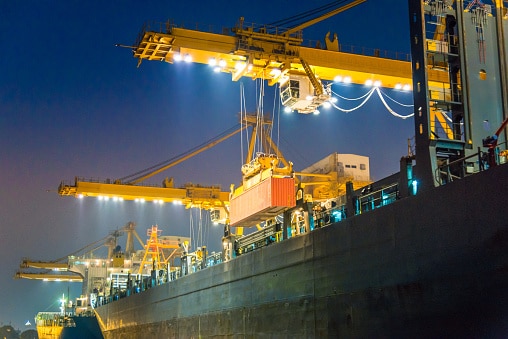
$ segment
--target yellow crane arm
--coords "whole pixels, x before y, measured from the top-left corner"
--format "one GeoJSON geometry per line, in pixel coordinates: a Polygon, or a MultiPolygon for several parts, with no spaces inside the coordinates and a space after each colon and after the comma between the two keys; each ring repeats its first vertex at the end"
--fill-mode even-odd
{"type": "Polygon", "coordinates": [[[21,279],[31,279],[49,281],[59,281],[78,282],[82,282],[83,278],[79,275],[59,274],[39,273],[35,273],[17,272],[14,278],[21,279]]]}
{"type": "MultiPolygon", "coordinates": [[[[140,40],[133,49],[134,57],[138,59],[138,64],[143,60],[154,60],[175,63],[182,58],[196,63],[205,64],[215,63],[214,67],[219,67],[222,72],[231,73],[234,81],[242,77],[259,78],[268,79],[270,84],[275,84],[283,73],[306,75],[301,59],[306,61],[311,67],[317,77],[323,80],[333,80],[337,75],[350,76],[352,83],[364,84],[367,79],[375,79],[381,81],[383,87],[394,88],[399,84],[412,84],[411,62],[386,58],[291,45],[288,53],[277,53],[275,38],[284,39],[277,35],[260,33],[256,33],[254,45],[247,45],[243,37],[212,33],[175,27],[168,24],[167,30],[153,31],[148,30],[143,33],[140,40]]],[[[429,69],[429,81],[431,86],[442,87],[442,83],[449,83],[447,73],[429,69]]],[[[249,27],[242,30],[242,32],[250,32],[249,27]]]]}
{"type": "Polygon", "coordinates": [[[20,263],[20,268],[29,268],[46,269],[50,269],[56,271],[67,271],[69,267],[68,263],[51,262],[35,261],[31,261],[28,259],[23,259],[21,265],[20,263]]]}
{"type": "Polygon", "coordinates": [[[133,185],[113,183],[93,182],[76,178],[75,183],[73,186],[62,183],[59,188],[58,193],[65,196],[69,195],[77,197],[96,197],[104,199],[121,200],[133,200],[158,202],[176,202],[184,204],[187,208],[194,207],[198,207],[207,209],[212,208],[220,208],[224,204],[229,205],[229,192],[222,192],[219,186],[213,186],[207,187],[199,185],[188,184],[181,188],[171,188],[148,186],[133,185]]]}

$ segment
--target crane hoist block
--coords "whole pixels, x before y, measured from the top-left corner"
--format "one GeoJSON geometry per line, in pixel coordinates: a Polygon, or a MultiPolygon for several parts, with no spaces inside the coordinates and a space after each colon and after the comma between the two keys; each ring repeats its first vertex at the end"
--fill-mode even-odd
{"type": "Polygon", "coordinates": [[[295,179],[287,177],[270,177],[251,187],[230,199],[230,226],[241,226],[246,227],[253,226],[261,222],[265,221],[278,215],[288,208],[296,206],[295,189],[295,179]]]}

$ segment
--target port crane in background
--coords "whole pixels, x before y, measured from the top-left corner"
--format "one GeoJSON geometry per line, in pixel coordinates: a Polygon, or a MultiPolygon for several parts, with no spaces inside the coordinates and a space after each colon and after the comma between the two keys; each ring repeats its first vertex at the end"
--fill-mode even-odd
{"type": "MultiPolygon", "coordinates": [[[[105,237],[93,242],[70,254],[52,261],[36,261],[24,258],[20,265],[20,269],[13,278],[52,281],[83,282],[81,299],[85,300],[82,306],[96,305],[106,298],[110,298],[121,290],[129,286],[141,290],[149,284],[154,284],[149,279],[170,279],[169,274],[174,278],[180,275],[183,270],[187,272],[190,265],[202,264],[207,258],[206,248],[200,248],[193,252],[189,252],[190,238],[178,236],[161,236],[161,230],[156,226],[147,229],[147,240],[145,244],[137,232],[135,222],[128,222],[120,229],[111,232],[105,237]],[[117,238],[126,234],[126,244],[124,252],[117,244],[117,238]],[[108,254],[104,257],[94,255],[95,251],[102,247],[108,247],[108,254]],[[158,275],[154,277],[151,272],[165,269],[165,277],[158,275]],[[138,251],[134,249],[135,238],[143,249],[138,251]]],[[[212,260],[214,260],[214,253],[212,253],[212,260]]]]}
{"type": "Polygon", "coordinates": [[[144,247],[143,241],[141,239],[135,228],[135,223],[129,222],[120,229],[110,232],[108,235],[85,246],[63,257],[50,261],[35,261],[24,257],[20,265],[20,270],[15,274],[15,278],[32,279],[50,281],[59,281],[82,282],[86,272],[80,263],[84,260],[88,259],[93,261],[100,258],[94,256],[94,252],[103,247],[108,247],[107,257],[103,259],[106,263],[113,262],[113,266],[118,266],[116,262],[119,259],[130,258],[135,254],[134,245],[134,237],[144,247]],[[117,242],[117,238],[125,234],[127,237],[125,251],[120,251],[117,242]],[[43,270],[42,272],[38,271],[25,271],[28,269],[43,270]]]}

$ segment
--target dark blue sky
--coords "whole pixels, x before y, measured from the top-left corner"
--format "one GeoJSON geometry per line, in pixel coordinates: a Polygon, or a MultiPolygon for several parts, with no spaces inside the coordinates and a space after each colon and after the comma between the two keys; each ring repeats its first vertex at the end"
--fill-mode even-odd
{"type": "MultiPolygon", "coordinates": [[[[0,267],[0,325],[10,323],[19,329],[39,311],[56,311],[55,300],[67,290],[68,284],[12,279],[23,256],[42,261],[56,259],[100,238],[131,220],[137,223],[139,233],[144,236],[146,228],[157,223],[166,234],[188,235],[189,212],[174,206],[137,206],[130,202],[117,205],[61,197],[55,192],[61,180],[71,181],[76,176],[103,178],[119,178],[150,166],[189,149],[219,134],[237,123],[237,113],[240,109],[240,82],[232,83],[229,75],[213,73],[206,65],[145,62],[138,68],[130,50],[114,47],[118,43],[132,45],[146,20],[209,24],[217,28],[234,26],[240,15],[248,22],[269,23],[324,5],[330,1],[297,2],[291,1],[252,1],[236,7],[229,1],[180,1],[0,1],[0,41],[2,48],[0,75],[0,267]]],[[[297,171],[334,152],[368,155],[371,160],[371,174],[376,180],[398,171],[398,159],[407,152],[406,140],[414,135],[412,119],[402,120],[391,116],[374,95],[362,109],[346,114],[336,110],[323,111],[320,115],[283,115],[280,120],[280,147],[288,160],[294,161],[297,171]]],[[[409,53],[407,5],[405,0],[369,1],[305,30],[304,39],[323,40],[327,31],[337,32],[341,44],[409,53]]],[[[241,152],[237,136],[151,180],[158,184],[164,176],[173,176],[177,186],[192,182],[206,185],[219,184],[227,191],[230,183],[240,183],[241,152]]],[[[345,96],[357,97],[368,91],[360,86],[334,86],[333,90],[345,96]]],[[[253,81],[244,78],[248,105],[252,112],[256,101],[253,81]]],[[[219,246],[222,229],[214,229],[210,236],[210,247],[219,246]]],[[[411,103],[411,95],[386,92],[402,102],[411,103]]],[[[272,111],[272,100],[265,100],[266,111],[272,111]]],[[[274,88],[267,88],[267,98],[272,97],[274,88]]],[[[71,292],[80,290],[74,284],[71,292]]]]}

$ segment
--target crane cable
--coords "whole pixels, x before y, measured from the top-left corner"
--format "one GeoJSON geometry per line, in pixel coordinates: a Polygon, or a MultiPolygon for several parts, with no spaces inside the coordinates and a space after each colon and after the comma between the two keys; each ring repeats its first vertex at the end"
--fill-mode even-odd
{"type": "Polygon", "coordinates": [[[370,98],[375,91],[376,93],[387,110],[394,116],[402,119],[406,119],[415,115],[412,113],[405,115],[400,114],[394,111],[388,104],[385,99],[385,97],[397,104],[404,107],[415,107],[411,104],[404,104],[397,101],[389,96],[385,93],[381,91],[379,87],[372,87],[368,92],[361,96],[357,98],[349,98],[342,96],[337,93],[333,91],[332,92],[334,95],[344,100],[351,101],[359,100],[364,99],[359,105],[353,108],[349,109],[342,108],[338,106],[338,105],[331,101],[330,102],[331,105],[338,110],[347,113],[354,111],[362,107],[370,98]]]}
{"type": "Polygon", "coordinates": [[[217,140],[239,128],[238,124],[231,127],[225,131],[218,135],[186,151],[172,157],[164,161],[144,169],[118,179],[121,182],[130,181],[134,181],[142,177],[147,173],[157,170],[163,167],[172,162],[182,158],[191,153],[217,140]]]}
{"type": "Polygon", "coordinates": [[[343,4],[349,0],[343,0],[341,1],[334,1],[317,8],[289,17],[288,18],[279,20],[268,25],[271,26],[292,26],[288,28],[299,26],[298,25],[305,19],[307,19],[312,16],[316,17],[320,12],[328,11],[333,8],[343,4]]]}

